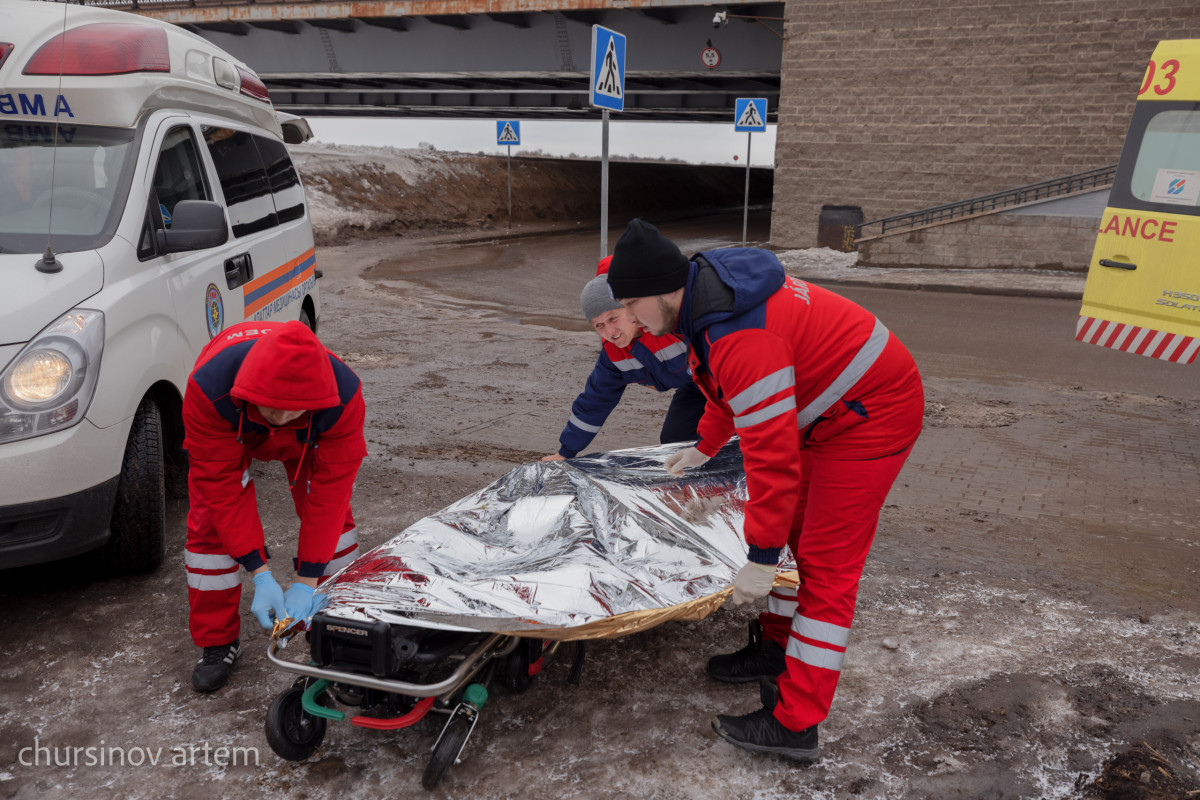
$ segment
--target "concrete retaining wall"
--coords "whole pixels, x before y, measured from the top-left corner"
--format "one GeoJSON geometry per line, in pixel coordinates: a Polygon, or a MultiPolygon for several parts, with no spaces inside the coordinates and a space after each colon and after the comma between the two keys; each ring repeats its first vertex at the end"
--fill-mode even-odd
{"type": "Polygon", "coordinates": [[[861,243],[859,247],[859,264],[882,267],[941,267],[977,269],[1047,269],[1087,271],[1097,232],[1097,218],[997,214],[918,230],[861,243]]]}

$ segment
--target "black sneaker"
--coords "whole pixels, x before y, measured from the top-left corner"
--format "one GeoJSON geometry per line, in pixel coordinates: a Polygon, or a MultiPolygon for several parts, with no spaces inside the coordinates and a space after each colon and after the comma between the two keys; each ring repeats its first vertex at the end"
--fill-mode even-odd
{"type": "Polygon", "coordinates": [[[752,620],[749,624],[749,642],[744,648],[733,653],[713,656],[707,663],[707,672],[714,678],[720,681],[730,683],[743,683],[756,681],[763,677],[773,681],[786,669],[785,653],[782,647],[773,641],[764,639],[758,620],[752,620]]]}
{"type": "Polygon", "coordinates": [[[194,669],[192,677],[192,684],[194,689],[199,692],[212,692],[222,687],[227,681],[231,673],[234,663],[241,654],[240,640],[235,639],[231,644],[204,648],[202,657],[194,669]]]}
{"type": "Polygon", "coordinates": [[[754,752],[777,754],[796,761],[809,762],[816,761],[818,756],[818,736],[816,724],[799,732],[791,731],[776,719],[771,708],[763,708],[741,716],[718,715],[711,725],[717,734],[734,746],[754,752]]]}

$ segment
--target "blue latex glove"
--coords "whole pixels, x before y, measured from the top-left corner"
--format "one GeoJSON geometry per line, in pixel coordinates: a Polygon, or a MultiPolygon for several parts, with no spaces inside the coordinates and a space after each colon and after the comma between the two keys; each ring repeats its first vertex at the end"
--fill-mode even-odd
{"type": "Polygon", "coordinates": [[[275,618],[283,619],[286,614],[286,604],[283,591],[269,570],[253,575],[254,595],[251,610],[265,629],[271,629],[275,618]]]}
{"type": "Polygon", "coordinates": [[[294,621],[305,620],[314,613],[314,588],[299,582],[294,582],[284,594],[284,601],[287,611],[287,616],[294,621]]]}

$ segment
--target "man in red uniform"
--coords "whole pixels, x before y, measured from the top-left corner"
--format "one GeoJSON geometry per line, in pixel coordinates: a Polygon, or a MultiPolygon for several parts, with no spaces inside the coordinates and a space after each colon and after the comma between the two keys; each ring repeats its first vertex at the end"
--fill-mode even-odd
{"type": "Polygon", "coordinates": [[[226,329],[204,348],[188,381],[183,409],[189,464],[189,513],[185,560],[189,589],[189,626],[193,640],[204,652],[191,677],[195,691],[208,692],[224,686],[241,651],[239,635],[240,565],[253,575],[254,597],[251,609],[264,628],[271,629],[274,619],[305,619],[314,612],[314,587],[355,558],[358,548],[350,502],[355,477],[367,450],[363,436],[364,408],[360,379],[298,321],[282,323],[243,323],[226,329]],[[283,462],[300,522],[294,584],[284,593],[271,572],[249,467],[252,460],[283,462]]]}
{"type": "Polygon", "coordinates": [[[703,252],[689,259],[649,223],[633,219],[616,245],[608,279],[612,292],[653,335],[677,334],[688,340],[694,379],[708,399],[697,446],[675,453],[666,464],[673,473],[704,464],[715,452],[708,442],[722,442],[734,430],[739,435],[749,490],[744,527],[749,559],[735,577],[732,600],[737,605],[769,596],[766,612],[751,627],[751,642],[739,652],[714,656],[706,666],[712,677],[729,683],[777,679],[778,693],[759,710],[742,716],[719,715],[712,725],[719,735],[740,748],[811,762],[818,754],[817,724],[828,716],[847,646],[861,571],[874,536],[881,506],[921,430],[924,401],[920,375],[908,351],[871,313],[839,295],[786,276],[776,256],[762,249],[731,249],[703,252]],[[776,567],[784,544],[792,547],[801,580],[798,589],[773,589],[776,567]]]}

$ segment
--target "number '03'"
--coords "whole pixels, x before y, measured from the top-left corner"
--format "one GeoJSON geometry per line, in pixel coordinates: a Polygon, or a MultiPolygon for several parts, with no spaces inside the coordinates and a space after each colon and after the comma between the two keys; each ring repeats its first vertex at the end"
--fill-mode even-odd
{"type": "Polygon", "coordinates": [[[1152,88],[1155,94],[1162,96],[1169,94],[1174,88],[1176,83],[1176,74],[1181,66],[1178,60],[1171,59],[1161,64],[1161,72],[1156,83],[1156,74],[1158,67],[1152,59],[1149,63],[1144,82],[1139,92],[1139,97],[1145,94],[1152,88]]]}

